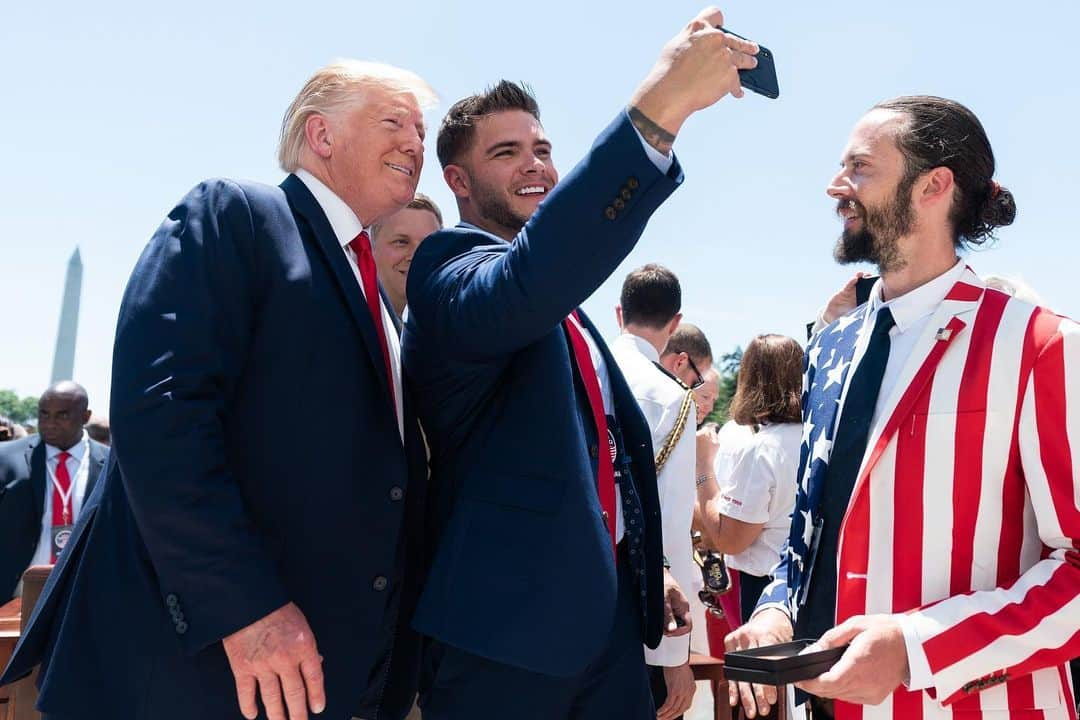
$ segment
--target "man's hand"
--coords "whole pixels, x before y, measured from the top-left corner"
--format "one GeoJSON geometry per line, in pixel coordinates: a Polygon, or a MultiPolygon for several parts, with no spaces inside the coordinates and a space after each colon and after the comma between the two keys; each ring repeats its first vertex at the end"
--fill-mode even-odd
{"type": "Polygon", "coordinates": [[[803,652],[828,649],[850,643],[840,660],[828,671],[816,678],[795,684],[803,690],[820,697],[839,699],[850,703],[876,705],[880,703],[909,677],[909,669],[905,641],[901,627],[894,618],[888,615],[854,616],[826,633],[818,641],[803,652]]]}
{"type": "Polygon", "coordinates": [[[694,112],[712,105],[727,94],[743,97],[737,70],[756,67],[757,44],[722,32],[717,28],[723,24],[723,15],[717,8],[711,7],[702,11],[677,35],[666,44],[650,73],[637,89],[630,103],[630,117],[645,139],[663,153],[668,152],[683,123],[694,112]]]}
{"type": "Polygon", "coordinates": [[[692,626],[689,603],[677,582],[665,567],[664,574],[664,618],[665,630],[664,635],[668,637],[679,637],[690,633],[692,626]]]}
{"type": "Polygon", "coordinates": [[[826,326],[831,323],[839,317],[851,311],[857,306],[856,287],[857,282],[869,274],[859,271],[836,293],[831,297],[822,313],[822,320],[826,326]]]}
{"type": "Polygon", "coordinates": [[[672,720],[682,715],[690,708],[696,688],[692,670],[688,662],[680,666],[663,668],[664,678],[667,691],[667,697],[665,702],[657,711],[657,720],[672,720]]]}
{"type": "Polygon", "coordinates": [[[321,657],[318,653],[315,640],[304,616],[294,603],[290,603],[223,639],[223,645],[235,679],[239,704],[242,714],[250,720],[257,716],[256,687],[259,691],[269,720],[307,720],[309,705],[312,713],[321,713],[326,707],[321,657]],[[285,706],[289,709],[286,717],[285,706]]]}
{"type": "MultiPolygon", "coordinates": [[[[778,644],[791,641],[793,629],[789,617],[781,610],[774,608],[767,608],[752,616],[749,622],[725,636],[725,651],[745,650],[761,646],[778,644]]],[[[773,686],[752,684],[744,682],[728,682],[729,704],[733,707],[741,701],[746,717],[753,718],[760,714],[767,714],[772,706],[777,703],[777,688],[773,686]]]]}

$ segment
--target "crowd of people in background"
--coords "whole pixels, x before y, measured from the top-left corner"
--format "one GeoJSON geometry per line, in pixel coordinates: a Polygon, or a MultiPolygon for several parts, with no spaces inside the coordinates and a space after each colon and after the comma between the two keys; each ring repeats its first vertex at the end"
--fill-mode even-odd
{"type": "Polygon", "coordinates": [[[1017,201],[996,179],[991,145],[975,114],[955,101],[926,96],[896,98],[873,107],[856,125],[827,191],[843,227],[834,258],[876,265],[880,276],[857,275],[823,303],[805,342],[766,331],[747,340],[723,423],[710,422],[725,380],[703,329],[683,319],[680,279],[657,261],[626,275],[615,314],[620,333],[604,339],[580,306],[633,250],[650,217],[685,178],[672,146],[686,119],[729,95],[742,97],[739,72],[756,66],[757,45],[721,30],[721,12],[708,8],[676,35],[580,164],[560,179],[537,101],[525,86],[503,80],[450,106],[438,130],[437,155],[461,222],[448,229],[436,204],[418,192],[431,87],[410,70],[346,60],[316,71],[285,112],[278,157],[287,177],[278,187],[214,179],[193,188],[154,235],[133,272],[118,321],[109,419],[92,415],[84,388],[65,380],[40,396],[37,434],[8,423],[0,447],[0,525],[4,546],[0,598],[10,598],[29,564],[57,564],[37,612],[0,684],[39,668],[40,705],[49,720],[258,716],[304,720],[310,711],[335,718],[610,718],[674,720],[688,711],[695,693],[690,651],[720,655],[809,637],[819,649],[849,646],[831,670],[787,689],[731,681],[727,700],[753,717],[800,703],[813,718],[1000,717],[1076,718],[1066,662],[1080,652],[1080,510],[1076,506],[1080,325],[1022,298],[1017,285],[980,279],[957,254],[1014,221],[1017,201]],[[320,432],[295,443],[281,441],[280,410],[321,420],[320,432]]]}

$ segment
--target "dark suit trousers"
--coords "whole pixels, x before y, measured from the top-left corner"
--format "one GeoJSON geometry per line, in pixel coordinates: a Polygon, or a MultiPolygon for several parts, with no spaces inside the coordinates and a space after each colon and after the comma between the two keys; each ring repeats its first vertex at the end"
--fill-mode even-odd
{"type": "Polygon", "coordinates": [[[606,720],[613,717],[622,720],[655,720],[655,714],[644,657],[638,602],[630,567],[620,546],[618,569],[618,595],[614,622],[606,649],[582,674],[570,677],[558,677],[536,673],[483,658],[446,645],[436,648],[437,665],[430,688],[421,702],[423,720],[491,720],[507,718],[518,720],[606,720]]]}

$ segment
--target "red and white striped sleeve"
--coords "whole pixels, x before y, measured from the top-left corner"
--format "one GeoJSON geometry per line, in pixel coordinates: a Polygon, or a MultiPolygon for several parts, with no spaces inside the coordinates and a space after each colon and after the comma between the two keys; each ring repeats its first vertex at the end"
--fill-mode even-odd
{"type": "Polygon", "coordinates": [[[1080,654],[1080,325],[1041,309],[1032,314],[1024,352],[1030,357],[1020,378],[1023,388],[1014,437],[1043,550],[1041,559],[1008,586],[952,596],[911,613],[908,618],[922,643],[938,699],[946,705],[982,688],[1044,668],[1061,665],[1080,654]]]}

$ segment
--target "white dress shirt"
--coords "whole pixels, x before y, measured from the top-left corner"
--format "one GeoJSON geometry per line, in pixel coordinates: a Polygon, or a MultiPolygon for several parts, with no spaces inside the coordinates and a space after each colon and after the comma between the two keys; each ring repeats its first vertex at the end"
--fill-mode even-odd
{"type": "MultiPolygon", "coordinates": [[[[349,245],[365,228],[361,221],[347,204],[323,183],[308,171],[301,169],[295,173],[310,191],[325,214],[356,278],[361,295],[366,299],[357,257],[349,245]]],[[[380,295],[379,304],[383,317],[383,324],[387,342],[399,434],[403,441],[404,434],[402,377],[400,353],[400,344],[390,312],[380,295]]]]}
{"type": "MultiPolygon", "coordinates": [[[[59,462],[60,449],[51,445],[45,444],[47,485],[46,484],[42,518],[42,525],[38,543],[30,565],[51,565],[53,496],[56,480],[56,473],[59,462]]],[[[71,456],[67,458],[66,465],[71,481],[71,522],[73,526],[81,511],[89,476],[89,439],[84,430],[80,440],[66,452],[71,456]]]]}
{"type": "MultiPolygon", "coordinates": [[[[857,345],[848,377],[852,378],[866,349],[879,309],[889,307],[896,324],[890,331],[890,351],[871,423],[871,434],[877,425],[886,420],[881,414],[895,388],[900,375],[929,319],[964,273],[966,265],[964,261],[958,259],[955,265],[942,275],[886,303],[882,297],[883,282],[880,278],[870,292],[869,310],[864,321],[864,327],[857,345]]],[[[931,686],[933,682],[928,660],[913,626],[906,614],[896,614],[896,618],[903,630],[909,662],[910,678],[907,686],[911,689],[923,689],[931,686]]],[[[837,422],[840,418],[850,381],[843,390],[837,422]]]]}
{"type": "MultiPolygon", "coordinates": [[[[664,553],[671,565],[670,572],[689,598],[702,586],[701,575],[693,560],[690,534],[696,497],[694,477],[696,465],[695,408],[691,402],[688,420],[682,434],[657,477],[661,514],[664,553]]],[[[649,426],[654,452],[658,454],[676,424],[687,393],[670,377],[656,367],[659,357],[656,348],[643,338],[625,332],[608,344],[649,426]]],[[[656,649],[645,648],[646,663],[655,666],[680,666],[688,661],[691,639],[689,635],[675,638],[665,636],[656,649]]],[[[705,629],[703,625],[691,630],[704,636],[705,629]]]]}
{"type": "Polygon", "coordinates": [[[748,438],[740,435],[741,445],[726,476],[718,468],[716,474],[719,490],[718,508],[721,514],[748,524],[764,524],[762,532],[743,552],[727,556],[728,567],[758,577],[768,575],[778,560],[790,530],[790,515],[794,507],[802,436],[802,424],[798,422],[762,425],[759,431],[748,438]]]}

